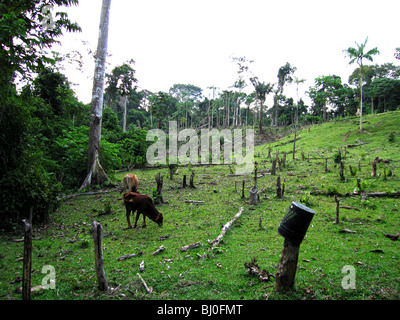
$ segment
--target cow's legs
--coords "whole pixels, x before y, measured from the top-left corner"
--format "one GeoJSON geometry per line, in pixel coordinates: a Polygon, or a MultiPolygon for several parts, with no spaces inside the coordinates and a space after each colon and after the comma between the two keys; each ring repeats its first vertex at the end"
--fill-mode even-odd
{"type": "Polygon", "coordinates": [[[130,229],[132,229],[132,224],[131,226],[130,218],[131,210],[127,208],[126,211],[126,216],[129,230],[130,229]]]}
{"type": "Polygon", "coordinates": [[[137,226],[137,222],[139,218],[140,214],[139,210],[138,212],[137,210],[136,216],[134,228],[138,227],[137,226]]]}
{"type": "Polygon", "coordinates": [[[142,227],[143,228],[145,228],[147,226],[146,223],[146,215],[145,214],[141,214],[143,215],[143,219],[144,221],[142,227]]]}

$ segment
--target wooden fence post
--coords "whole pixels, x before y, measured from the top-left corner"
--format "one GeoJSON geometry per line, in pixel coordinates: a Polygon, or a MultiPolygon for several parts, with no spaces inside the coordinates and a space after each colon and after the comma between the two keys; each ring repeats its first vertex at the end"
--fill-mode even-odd
{"type": "Polygon", "coordinates": [[[100,291],[106,291],[108,290],[108,286],[107,281],[105,275],[103,263],[102,242],[102,228],[101,224],[93,220],[92,227],[94,241],[95,261],[95,265],[98,283],[98,287],[100,291]]]}
{"type": "Polygon", "coordinates": [[[31,282],[32,260],[32,227],[31,222],[23,219],[24,227],[24,249],[23,272],[23,276],[22,297],[23,300],[31,300],[31,282]]]}

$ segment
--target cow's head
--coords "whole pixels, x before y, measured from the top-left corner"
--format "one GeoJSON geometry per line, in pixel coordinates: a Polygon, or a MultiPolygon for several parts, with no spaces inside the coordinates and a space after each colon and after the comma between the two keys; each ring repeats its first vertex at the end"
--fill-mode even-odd
{"type": "Polygon", "coordinates": [[[159,213],[154,221],[160,226],[164,225],[163,224],[163,216],[161,212],[159,212],[159,213]]]}

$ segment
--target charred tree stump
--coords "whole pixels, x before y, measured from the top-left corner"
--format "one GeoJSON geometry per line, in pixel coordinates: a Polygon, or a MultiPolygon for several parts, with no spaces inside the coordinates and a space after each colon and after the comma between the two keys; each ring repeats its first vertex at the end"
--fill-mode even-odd
{"type": "Polygon", "coordinates": [[[257,190],[258,185],[257,187],[257,162],[255,162],[254,169],[254,186],[257,190]]]}
{"type": "Polygon", "coordinates": [[[277,162],[278,160],[278,165],[279,171],[282,171],[282,162],[278,157],[277,162]]]}
{"type": "Polygon", "coordinates": [[[156,193],[154,196],[154,203],[157,204],[164,203],[164,201],[162,195],[163,177],[160,172],[155,176],[155,178],[157,185],[156,193]]]}
{"type": "Polygon", "coordinates": [[[186,188],[187,187],[186,176],[187,175],[183,175],[183,179],[182,188],[186,188]]]}
{"type": "Polygon", "coordinates": [[[342,161],[340,163],[340,178],[343,182],[345,180],[344,173],[344,165],[342,161]]]}
{"type": "Polygon", "coordinates": [[[189,186],[191,188],[195,188],[194,183],[194,178],[195,172],[193,169],[190,177],[189,186]]]}
{"type": "Polygon", "coordinates": [[[242,183],[242,194],[241,198],[244,199],[245,197],[245,191],[244,193],[245,187],[245,180],[243,180],[242,183]]]}
{"type": "Polygon", "coordinates": [[[24,226],[24,249],[23,272],[23,277],[22,282],[23,280],[22,291],[22,300],[31,300],[31,282],[32,260],[32,226],[30,221],[23,220],[24,226]]]}
{"type": "Polygon", "coordinates": [[[276,173],[276,165],[277,159],[273,159],[275,160],[272,160],[271,173],[271,175],[275,175],[276,173]]]}
{"type": "Polygon", "coordinates": [[[168,164],[169,172],[170,176],[170,180],[173,180],[173,176],[176,170],[177,165],[175,164],[168,164]]]}
{"type": "Polygon", "coordinates": [[[282,198],[283,194],[282,196],[281,180],[280,176],[278,175],[277,179],[276,188],[276,194],[278,198],[282,198]]]}
{"type": "Polygon", "coordinates": [[[334,198],[336,205],[336,217],[335,224],[339,224],[339,208],[340,200],[335,194],[334,198]]]}
{"type": "Polygon", "coordinates": [[[101,224],[95,221],[93,221],[92,225],[93,237],[94,241],[95,261],[95,267],[97,276],[98,284],[98,289],[101,291],[106,291],[108,290],[108,286],[107,281],[105,275],[103,262],[102,241],[102,228],[101,224]]]}
{"type": "Polygon", "coordinates": [[[381,161],[380,160],[379,157],[376,157],[373,161],[371,165],[371,177],[376,177],[377,169],[377,163],[381,161]]]}

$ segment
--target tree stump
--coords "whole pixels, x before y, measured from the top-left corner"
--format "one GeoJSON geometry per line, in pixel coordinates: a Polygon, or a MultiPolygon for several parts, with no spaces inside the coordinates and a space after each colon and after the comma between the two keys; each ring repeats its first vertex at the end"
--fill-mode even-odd
{"type": "Polygon", "coordinates": [[[98,287],[100,291],[106,291],[108,290],[108,286],[107,281],[105,275],[103,262],[102,243],[102,228],[101,224],[95,221],[93,221],[92,225],[93,237],[94,241],[95,261],[95,266],[97,277],[98,283],[98,287]]]}
{"type": "Polygon", "coordinates": [[[297,265],[300,244],[303,240],[306,234],[309,225],[315,213],[313,210],[297,202],[292,202],[286,214],[282,220],[277,230],[279,234],[285,238],[282,254],[277,269],[275,291],[281,293],[289,291],[293,289],[297,265]]]}
{"type": "Polygon", "coordinates": [[[162,195],[163,177],[160,172],[155,177],[155,178],[157,185],[157,186],[154,202],[156,204],[164,203],[164,201],[162,195]]]}
{"type": "Polygon", "coordinates": [[[281,257],[277,267],[276,278],[275,291],[280,293],[284,293],[292,290],[294,286],[295,276],[297,268],[298,257],[300,244],[294,244],[290,239],[285,238],[284,245],[281,257]]]}
{"type": "Polygon", "coordinates": [[[244,199],[245,197],[245,191],[244,193],[245,187],[245,180],[243,180],[242,183],[242,194],[241,198],[244,199]]]}
{"type": "Polygon", "coordinates": [[[257,189],[256,187],[252,187],[250,190],[250,194],[249,201],[250,205],[257,205],[258,202],[257,189]]]}
{"type": "Polygon", "coordinates": [[[340,200],[335,194],[334,198],[336,205],[336,217],[335,224],[339,224],[339,206],[340,200]]]}
{"type": "Polygon", "coordinates": [[[22,282],[23,280],[22,291],[22,300],[31,300],[31,282],[32,260],[32,227],[30,222],[26,220],[23,220],[24,226],[24,249],[23,272],[23,277],[22,282]]]}
{"type": "Polygon", "coordinates": [[[276,165],[277,159],[273,159],[272,161],[271,174],[271,175],[275,175],[276,173],[276,165]]]}
{"type": "Polygon", "coordinates": [[[343,182],[345,180],[344,173],[344,165],[342,161],[340,161],[340,178],[343,182]]]}
{"type": "Polygon", "coordinates": [[[189,186],[189,188],[195,188],[194,183],[194,178],[195,172],[193,169],[190,177],[189,186]]]}
{"type": "Polygon", "coordinates": [[[276,193],[278,198],[282,198],[283,195],[282,194],[281,181],[280,174],[277,178],[276,189],[276,193]]]}
{"type": "Polygon", "coordinates": [[[377,163],[381,161],[380,160],[379,157],[376,157],[373,161],[371,165],[371,177],[376,177],[377,167],[377,163]]]}
{"type": "Polygon", "coordinates": [[[185,188],[187,187],[186,176],[187,175],[183,175],[183,180],[182,187],[185,188]]]}

